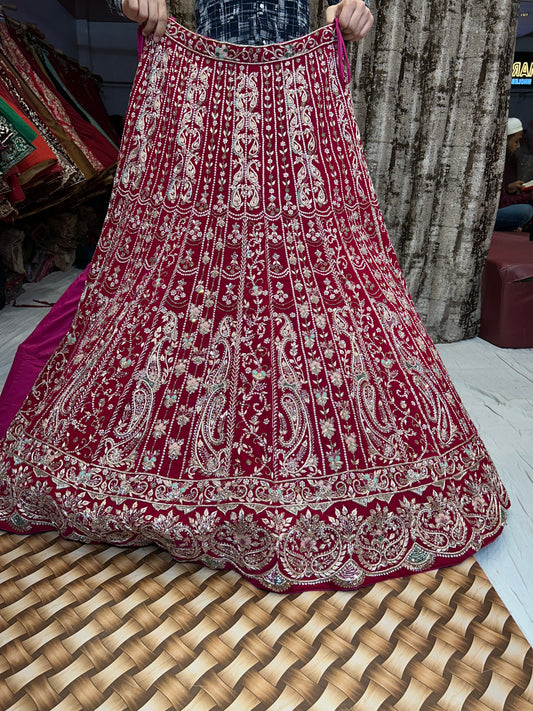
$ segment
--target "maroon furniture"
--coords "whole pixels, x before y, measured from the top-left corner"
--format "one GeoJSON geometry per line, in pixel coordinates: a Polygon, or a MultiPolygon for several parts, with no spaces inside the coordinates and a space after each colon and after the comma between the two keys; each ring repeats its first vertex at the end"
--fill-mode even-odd
{"type": "Polygon", "coordinates": [[[480,337],[500,347],[524,348],[533,347],[533,242],[529,240],[529,235],[515,232],[494,232],[482,278],[481,315],[480,337]]]}

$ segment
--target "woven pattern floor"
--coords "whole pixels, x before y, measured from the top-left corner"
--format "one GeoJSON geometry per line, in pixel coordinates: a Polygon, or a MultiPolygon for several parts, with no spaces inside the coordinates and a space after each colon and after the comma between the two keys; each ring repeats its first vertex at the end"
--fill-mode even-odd
{"type": "Polygon", "coordinates": [[[318,592],[284,595],[260,591],[234,573],[178,563],[157,548],[128,549],[76,544],[51,533],[24,537],[0,533],[0,709],[7,711],[120,711],[127,709],[150,711],[205,711],[213,709],[288,711],[372,711],[376,710],[533,711],[533,652],[473,557],[458,566],[381,583],[353,592],[318,592]]]}

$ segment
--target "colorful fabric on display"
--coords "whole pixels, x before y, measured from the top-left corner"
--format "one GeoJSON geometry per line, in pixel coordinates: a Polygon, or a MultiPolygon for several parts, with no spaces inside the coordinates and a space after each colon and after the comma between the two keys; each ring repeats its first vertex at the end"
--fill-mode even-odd
{"type": "MultiPolygon", "coordinates": [[[[38,132],[38,137],[33,141],[43,161],[48,162],[48,168],[52,171],[58,172],[52,161],[56,158],[59,169],[58,177],[61,181],[61,185],[73,184],[80,181],[83,177],[81,173],[57,139],[55,135],[50,131],[37,114],[25,100],[18,90],[16,79],[7,69],[0,59],[0,96],[16,111],[20,112],[38,132]]],[[[20,167],[24,171],[33,169],[31,163],[24,164],[20,167]]]]}
{"type": "Polygon", "coordinates": [[[2,191],[0,194],[0,220],[6,220],[11,218],[18,213],[13,204],[9,200],[9,195],[11,192],[11,188],[7,182],[8,181],[2,180],[2,191]],[[7,190],[5,193],[3,189],[7,186],[7,190]]]}
{"type": "Polygon", "coordinates": [[[61,172],[57,159],[38,132],[36,128],[28,118],[23,114],[18,106],[3,86],[0,86],[0,102],[9,108],[27,128],[28,132],[28,139],[33,133],[32,146],[33,150],[25,157],[20,160],[17,165],[19,173],[18,178],[19,182],[23,185],[29,182],[45,172],[61,172]]]}
{"type": "Polygon", "coordinates": [[[89,147],[80,137],[78,131],[83,124],[74,126],[66,106],[62,102],[60,98],[50,87],[47,80],[43,78],[33,65],[31,61],[22,48],[17,42],[15,33],[11,34],[6,24],[0,22],[0,39],[9,61],[19,74],[28,87],[43,104],[87,160],[94,171],[103,170],[104,166],[89,147]]]}
{"type": "Polygon", "coordinates": [[[27,48],[31,53],[28,58],[49,84],[49,88],[56,94],[61,102],[65,112],[82,141],[102,164],[105,169],[115,164],[118,152],[117,148],[93,121],[89,120],[84,110],[79,105],[57,77],[57,75],[52,76],[47,66],[33,46],[27,48]]]}
{"type": "Polygon", "coordinates": [[[27,143],[31,143],[37,135],[37,132],[26,123],[5,101],[0,100],[0,115],[5,117],[13,127],[13,131],[24,138],[27,143]]]}
{"type": "Polygon", "coordinates": [[[0,527],[22,534],[55,529],[71,539],[123,545],[159,544],[178,559],[220,568],[232,567],[258,585],[276,591],[358,587],[383,579],[459,562],[501,533],[509,501],[496,471],[413,306],[388,237],[367,170],[335,29],[332,25],[290,42],[252,48],[222,43],[190,33],[172,20],[162,41],[148,40],[135,80],[109,212],[73,325],[38,379],[3,441],[0,474],[0,527]]]}
{"type": "Polygon", "coordinates": [[[14,95],[35,124],[34,115],[45,128],[41,135],[51,136],[55,145],[61,147],[61,151],[73,165],[74,170],[69,170],[68,175],[76,179],[83,179],[87,177],[91,177],[95,174],[95,170],[84,153],[73,140],[69,133],[60,122],[56,120],[46,104],[30,89],[16,70],[7,60],[0,55],[0,63],[3,78],[9,86],[14,95]]]}
{"type": "Polygon", "coordinates": [[[113,143],[120,144],[120,139],[116,133],[101,97],[97,78],[84,68],[62,56],[48,52],[46,56],[69,91],[82,106],[96,121],[113,143]]]}
{"type": "Polygon", "coordinates": [[[15,113],[7,103],[0,98],[0,141],[3,149],[0,153],[0,175],[4,175],[26,157],[35,149],[32,143],[37,134],[15,113]]]}
{"type": "MultiPolygon", "coordinates": [[[[44,48],[39,48],[39,56],[45,68],[56,87],[67,99],[75,110],[87,121],[93,125],[96,130],[100,133],[105,140],[110,143],[113,148],[118,150],[118,147],[93,117],[90,112],[81,105],[77,99],[66,85],[63,79],[56,70],[50,59],[49,54],[44,48]]],[[[115,150],[113,154],[116,160],[117,155],[115,150]]]]}

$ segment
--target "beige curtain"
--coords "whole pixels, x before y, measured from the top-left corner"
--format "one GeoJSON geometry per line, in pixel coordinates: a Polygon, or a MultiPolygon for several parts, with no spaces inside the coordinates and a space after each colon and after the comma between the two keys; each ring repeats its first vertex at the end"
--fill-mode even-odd
{"type": "MultiPolygon", "coordinates": [[[[479,324],[481,274],[490,242],[499,195],[505,148],[505,132],[519,0],[371,0],[375,23],[372,34],[352,49],[353,97],[370,171],[390,234],[416,306],[433,340],[448,342],[476,336],[479,324]]],[[[317,17],[325,0],[315,0],[317,17]]]]}
{"type": "Polygon", "coordinates": [[[168,9],[170,14],[177,19],[180,24],[193,30],[195,29],[195,0],[166,0],[168,9]]]}
{"type": "MultiPolygon", "coordinates": [[[[453,341],[475,336],[478,330],[480,281],[495,218],[504,159],[505,129],[519,0],[371,0],[375,21],[372,34],[352,48],[353,98],[370,170],[390,234],[419,313],[435,341],[453,341]]],[[[173,11],[180,21],[192,28],[194,24],[194,0],[173,0],[173,11]]],[[[311,0],[311,28],[323,23],[327,0],[311,0]]]]}

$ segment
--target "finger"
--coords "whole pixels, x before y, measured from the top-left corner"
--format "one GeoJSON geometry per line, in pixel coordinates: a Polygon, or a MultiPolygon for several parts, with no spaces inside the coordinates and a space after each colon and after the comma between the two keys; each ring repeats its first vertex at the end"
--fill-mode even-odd
{"type": "Polygon", "coordinates": [[[375,19],[365,6],[361,15],[354,13],[351,19],[350,24],[343,32],[344,39],[355,41],[362,39],[368,34],[372,27],[375,19]]]}
{"type": "Polygon", "coordinates": [[[361,39],[367,35],[372,27],[374,22],[374,18],[362,0],[341,0],[341,2],[330,6],[326,9],[326,22],[331,23],[338,17],[340,27],[343,37],[347,41],[355,41],[361,39]]]}
{"type": "Polygon", "coordinates": [[[142,25],[142,33],[144,37],[150,36],[153,32],[157,23],[158,18],[157,14],[157,9],[154,9],[154,6],[151,0],[138,0],[139,4],[139,8],[137,22],[142,25]]]}
{"type": "Polygon", "coordinates": [[[340,12],[338,16],[339,26],[344,35],[345,32],[351,34],[352,30],[356,23],[357,14],[357,6],[353,3],[340,4],[340,12]]]}
{"type": "Polygon", "coordinates": [[[160,0],[159,5],[159,18],[154,31],[154,37],[159,38],[163,37],[166,31],[168,20],[168,16],[167,11],[166,4],[164,0],[160,0]]]}
{"type": "Polygon", "coordinates": [[[133,21],[137,21],[138,10],[139,10],[138,4],[138,0],[122,0],[122,11],[125,17],[133,21]]]}
{"type": "Polygon", "coordinates": [[[362,1],[358,1],[356,5],[352,4],[346,9],[347,11],[340,14],[339,23],[344,39],[351,41],[357,40],[366,34],[365,29],[366,24],[372,16],[370,12],[362,1]]]}
{"type": "Polygon", "coordinates": [[[329,25],[333,22],[340,12],[341,9],[338,3],[337,5],[333,5],[329,6],[326,10],[326,21],[329,25]]]}
{"type": "Polygon", "coordinates": [[[167,17],[166,4],[164,0],[148,0],[147,12],[148,16],[146,23],[143,30],[143,35],[148,36],[152,34],[158,38],[162,37],[166,29],[167,21],[167,17]]]}
{"type": "Polygon", "coordinates": [[[371,29],[374,23],[374,19],[371,14],[368,19],[366,19],[361,28],[357,30],[357,31],[351,39],[354,41],[358,41],[362,39],[367,36],[371,29]]]}

